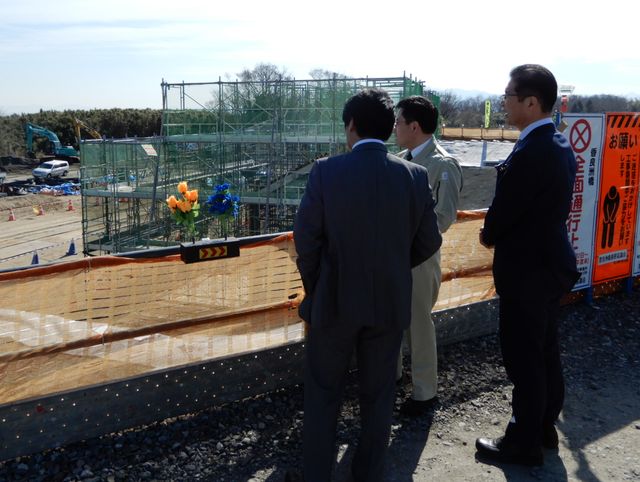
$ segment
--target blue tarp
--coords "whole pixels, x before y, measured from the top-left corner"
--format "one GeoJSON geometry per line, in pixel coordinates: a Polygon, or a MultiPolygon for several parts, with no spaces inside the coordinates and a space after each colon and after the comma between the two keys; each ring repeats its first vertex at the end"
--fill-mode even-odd
{"type": "Polygon", "coordinates": [[[60,195],[80,195],[80,183],[65,183],[56,186],[42,185],[36,185],[28,188],[28,191],[32,193],[56,192],[60,195]]]}

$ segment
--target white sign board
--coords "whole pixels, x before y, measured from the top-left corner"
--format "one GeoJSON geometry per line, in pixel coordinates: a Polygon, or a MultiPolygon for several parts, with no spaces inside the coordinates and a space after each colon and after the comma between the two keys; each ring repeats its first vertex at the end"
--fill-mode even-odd
{"type": "Polygon", "coordinates": [[[157,153],[153,145],[149,144],[141,144],[142,149],[144,150],[147,155],[152,156],[157,156],[157,153]]]}
{"type": "Polygon", "coordinates": [[[594,249],[593,248],[600,178],[605,119],[603,114],[565,114],[562,119],[567,126],[564,132],[574,152],[577,163],[577,170],[571,208],[567,223],[569,239],[575,251],[580,278],[574,287],[574,291],[591,286],[594,249]]]}

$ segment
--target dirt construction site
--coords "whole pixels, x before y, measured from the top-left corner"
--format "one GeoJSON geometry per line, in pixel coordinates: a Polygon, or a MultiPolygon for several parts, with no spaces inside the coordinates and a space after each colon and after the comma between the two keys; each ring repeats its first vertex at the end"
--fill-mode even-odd
{"type": "MultiPolygon", "coordinates": [[[[80,259],[82,255],[82,219],[80,195],[62,195],[44,194],[42,192],[0,197],[0,270],[12,269],[32,265],[36,256],[39,264],[68,259],[80,259]]],[[[10,171],[4,183],[31,178],[30,170],[25,168],[10,171]]],[[[69,177],[76,175],[74,167],[69,177]]]]}

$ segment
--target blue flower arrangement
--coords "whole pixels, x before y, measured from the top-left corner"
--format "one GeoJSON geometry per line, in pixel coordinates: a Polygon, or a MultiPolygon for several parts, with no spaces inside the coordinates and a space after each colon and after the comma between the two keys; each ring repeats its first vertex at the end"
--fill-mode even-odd
{"type": "Polygon", "coordinates": [[[239,211],[239,196],[231,194],[229,182],[214,186],[213,194],[209,195],[206,202],[209,213],[220,219],[225,240],[227,236],[228,226],[228,220],[237,218],[239,211]]]}

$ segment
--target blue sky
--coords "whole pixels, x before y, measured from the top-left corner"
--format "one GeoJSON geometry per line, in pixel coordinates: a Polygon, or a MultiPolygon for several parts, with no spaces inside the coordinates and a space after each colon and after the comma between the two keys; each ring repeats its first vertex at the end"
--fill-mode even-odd
{"type": "Polygon", "coordinates": [[[75,0],[0,0],[0,114],[26,113],[52,109],[131,108],[162,108],[160,82],[200,82],[235,79],[238,72],[262,62],[273,63],[300,79],[309,78],[309,71],[317,67],[356,77],[392,77],[411,74],[433,90],[462,90],[500,94],[504,90],[510,68],[521,63],[540,63],[552,69],[559,83],[575,86],[575,95],[610,94],[640,97],[640,58],[631,5],[627,0],[610,0],[592,7],[578,0],[539,0],[534,3],[495,0],[488,2],[453,0],[445,3],[410,0],[395,3],[325,0],[236,1],[202,0],[113,0],[109,1],[75,0]]]}

